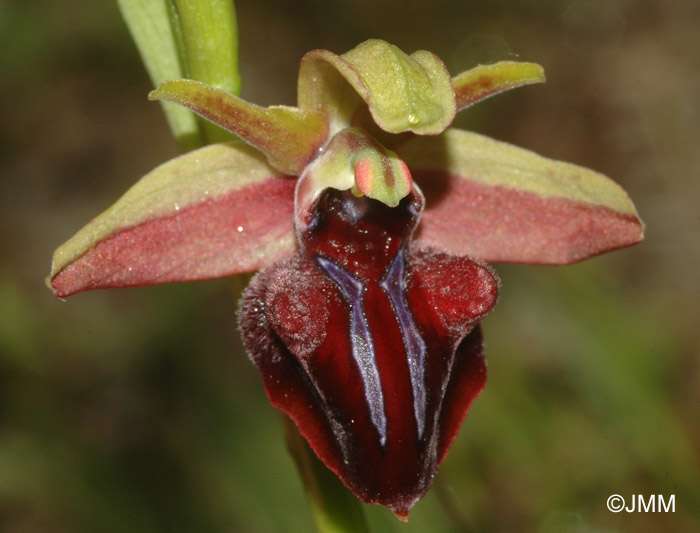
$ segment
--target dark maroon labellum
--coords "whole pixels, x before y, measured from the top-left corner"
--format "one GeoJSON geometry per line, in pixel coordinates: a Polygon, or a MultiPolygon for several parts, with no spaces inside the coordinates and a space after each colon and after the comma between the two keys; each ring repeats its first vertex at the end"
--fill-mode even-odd
{"type": "Polygon", "coordinates": [[[299,253],[264,269],[254,277],[244,297],[240,317],[246,345],[261,373],[271,403],[289,415],[320,458],[365,502],[382,504],[402,518],[428,489],[471,404],[485,384],[486,372],[479,322],[496,303],[498,280],[488,268],[472,260],[430,250],[412,248],[410,240],[423,208],[422,195],[415,190],[394,209],[369,198],[356,198],[349,193],[327,188],[312,206],[310,222],[299,235],[299,253]]]}

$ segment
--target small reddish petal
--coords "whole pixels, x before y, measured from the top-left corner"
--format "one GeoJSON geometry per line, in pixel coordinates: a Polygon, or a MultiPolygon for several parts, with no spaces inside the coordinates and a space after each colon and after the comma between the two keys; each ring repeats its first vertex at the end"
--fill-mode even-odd
{"type": "Polygon", "coordinates": [[[459,111],[484,99],[510,89],[533,83],[541,83],[545,81],[544,71],[540,65],[529,63],[506,61],[502,61],[491,65],[480,65],[456,76],[453,79],[457,109],[459,111]]]}
{"type": "Polygon", "coordinates": [[[115,233],[90,248],[83,256],[69,264],[52,278],[51,285],[56,295],[62,297],[86,290],[207,279],[253,271],[292,252],[295,248],[293,224],[293,194],[295,181],[285,178],[272,178],[264,182],[242,188],[225,195],[188,206],[169,215],[153,219],[115,233]]]}
{"type": "Polygon", "coordinates": [[[457,255],[467,255],[491,262],[510,262],[540,264],[567,264],[640,242],[643,237],[643,228],[638,216],[618,212],[612,209],[560,197],[542,197],[532,192],[499,186],[492,186],[434,171],[424,172],[414,170],[414,177],[420,184],[426,198],[426,206],[417,236],[420,242],[439,247],[457,255]]]}
{"type": "Polygon", "coordinates": [[[185,79],[165,82],[149,94],[149,99],[170,101],[187,107],[196,113],[235,134],[267,155],[270,164],[282,172],[295,175],[300,174],[322,144],[327,140],[328,124],[324,114],[313,110],[302,110],[297,108],[282,106],[263,108],[247,102],[236,96],[219,89],[194,80],[185,79]]]}

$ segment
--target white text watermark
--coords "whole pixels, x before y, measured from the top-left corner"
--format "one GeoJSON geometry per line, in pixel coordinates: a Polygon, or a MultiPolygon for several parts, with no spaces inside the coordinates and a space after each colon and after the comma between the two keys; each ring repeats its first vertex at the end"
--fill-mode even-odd
{"type": "Polygon", "coordinates": [[[657,494],[645,495],[639,494],[627,496],[627,499],[618,494],[613,494],[607,498],[607,507],[611,512],[618,513],[624,511],[629,513],[638,512],[646,513],[651,512],[675,512],[675,494],[668,496],[657,494]]]}

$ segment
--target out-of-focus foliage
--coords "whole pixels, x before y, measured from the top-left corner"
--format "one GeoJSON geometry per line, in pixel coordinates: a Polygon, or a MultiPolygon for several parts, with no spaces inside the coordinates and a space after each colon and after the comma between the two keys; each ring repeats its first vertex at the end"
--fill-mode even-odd
{"type": "MultiPolygon", "coordinates": [[[[569,267],[498,267],[503,281],[501,303],[485,324],[490,377],[432,491],[403,527],[384,509],[369,508],[370,521],[377,531],[561,530],[694,531],[700,519],[700,332],[697,315],[700,298],[699,133],[700,113],[700,11],[695,0],[489,2],[469,1],[405,2],[364,0],[298,3],[237,1],[244,97],[261,104],[293,103],[298,61],[309,48],[324,48],[341,52],[370,37],[385,38],[406,50],[429,49],[445,59],[451,72],[502,59],[539,61],[548,72],[548,84],[502,96],[462,114],[457,125],[595,169],[620,180],[647,223],[647,240],[640,246],[569,267]],[[609,513],[604,503],[611,493],[676,496],[676,513],[609,513]]],[[[106,208],[134,179],[176,153],[158,106],[145,100],[150,85],[113,4],[40,0],[0,3],[2,114],[0,135],[0,530],[12,532],[115,531],[309,531],[312,522],[293,465],[285,450],[278,416],[266,401],[258,376],[240,347],[234,319],[236,304],[228,281],[88,293],[63,303],[42,285],[51,251],[90,217],[106,208]]]]}

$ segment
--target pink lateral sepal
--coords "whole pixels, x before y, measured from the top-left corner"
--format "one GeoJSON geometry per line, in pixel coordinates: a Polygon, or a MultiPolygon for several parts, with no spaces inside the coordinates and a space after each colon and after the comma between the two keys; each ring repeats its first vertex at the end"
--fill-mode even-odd
{"type": "Polygon", "coordinates": [[[202,280],[255,271],[267,264],[293,252],[295,247],[292,219],[294,182],[286,178],[271,178],[267,183],[253,185],[226,195],[183,208],[176,212],[123,229],[98,243],[77,260],[68,265],[51,279],[51,286],[57,296],[65,297],[85,290],[159,284],[173,282],[202,280]]]}
{"type": "Polygon", "coordinates": [[[622,188],[604,175],[576,165],[545,158],[533,152],[466,131],[450,129],[440,138],[415,137],[402,146],[399,152],[411,169],[414,179],[425,195],[426,207],[416,239],[425,244],[438,247],[457,255],[467,255],[484,261],[541,264],[569,264],[606,252],[638,243],[643,239],[644,227],[630,199],[622,188]]]}
{"type": "Polygon", "coordinates": [[[467,255],[486,261],[537,264],[571,264],[607,252],[636,244],[643,239],[643,226],[637,216],[618,212],[612,209],[559,197],[543,198],[532,192],[496,186],[487,186],[471,181],[432,172],[423,174],[414,172],[426,195],[426,208],[417,238],[419,242],[444,249],[451,253],[467,255]],[[443,193],[449,187],[449,194],[443,193]]]}
{"type": "Polygon", "coordinates": [[[205,147],[188,153],[159,166],[142,178],[112,206],[85,226],[54,252],[51,274],[47,282],[57,296],[67,296],[81,291],[100,288],[121,287],[206,279],[253,271],[294,251],[293,203],[295,180],[274,171],[259,152],[239,141],[205,147]]]}

